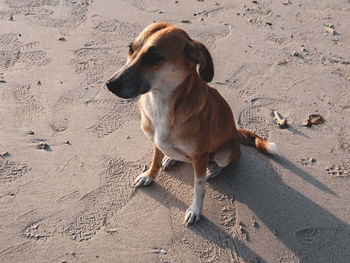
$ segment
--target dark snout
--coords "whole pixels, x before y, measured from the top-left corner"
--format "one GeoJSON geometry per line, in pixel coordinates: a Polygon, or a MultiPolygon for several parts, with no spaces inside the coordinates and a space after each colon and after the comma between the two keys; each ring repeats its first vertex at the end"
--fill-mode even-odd
{"type": "Polygon", "coordinates": [[[132,98],[132,95],[130,91],[127,87],[128,82],[130,86],[130,79],[129,81],[124,71],[119,71],[106,82],[106,85],[109,91],[116,95],[116,96],[127,99],[132,98]]]}
{"type": "Polygon", "coordinates": [[[129,99],[136,97],[150,90],[150,87],[147,82],[140,73],[133,68],[129,68],[125,69],[123,68],[114,75],[106,82],[107,89],[117,96],[122,98],[129,99]]]}

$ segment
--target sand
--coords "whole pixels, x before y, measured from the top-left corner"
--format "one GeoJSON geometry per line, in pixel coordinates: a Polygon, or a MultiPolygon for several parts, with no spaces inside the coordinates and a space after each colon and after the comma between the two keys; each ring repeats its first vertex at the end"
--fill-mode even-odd
{"type": "Polygon", "coordinates": [[[226,1],[84,0],[69,1],[51,0],[7,0],[0,3],[0,262],[277,262],[350,262],[350,161],[350,2],[345,0],[321,1],[262,1],[226,1]],[[215,67],[215,76],[211,85],[219,90],[231,106],[238,126],[249,129],[278,144],[281,156],[270,158],[244,146],[241,160],[225,169],[222,174],[208,183],[202,219],[198,224],[189,227],[182,224],[183,216],[192,199],[193,172],[190,164],[180,164],[170,171],[162,171],[152,185],[135,191],[132,186],[133,179],[151,162],[152,145],[139,128],[140,117],[135,101],[122,100],[112,95],[104,85],[105,80],[125,63],[128,43],[146,26],[155,21],[166,21],[182,27],[194,38],[205,44],[211,52],[215,67]],[[309,128],[302,125],[310,114],[321,114],[326,122],[309,128]],[[290,127],[281,130],[274,121],[272,113],[275,109],[287,120],[290,127]]]}

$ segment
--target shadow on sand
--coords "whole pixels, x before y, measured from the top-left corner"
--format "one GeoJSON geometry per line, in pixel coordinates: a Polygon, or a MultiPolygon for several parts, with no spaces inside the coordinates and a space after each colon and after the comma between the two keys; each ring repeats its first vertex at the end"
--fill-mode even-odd
{"type": "MultiPolygon", "coordinates": [[[[271,232],[276,233],[277,238],[296,255],[300,262],[350,262],[350,230],[349,225],[344,222],[316,203],[284,183],[280,176],[271,163],[275,161],[276,165],[288,170],[304,180],[306,184],[310,184],[322,190],[326,198],[330,196],[337,197],[335,192],[282,156],[270,158],[258,153],[253,149],[244,147],[241,160],[237,163],[225,168],[219,176],[208,182],[213,189],[237,202],[244,203],[271,232]]],[[[238,251],[243,260],[248,262],[255,258],[259,258],[259,262],[267,262],[262,257],[252,250],[241,241],[204,216],[197,225],[189,226],[190,230],[220,247],[231,247],[238,251]]],[[[142,191],[161,202],[171,199],[178,208],[185,213],[187,206],[172,193],[157,183],[151,187],[142,191]],[[156,190],[158,194],[153,193],[156,190]]],[[[193,176],[189,165],[183,164],[176,168],[180,170],[181,176],[173,179],[182,181],[181,183],[192,185],[193,176]],[[182,173],[190,173],[183,176],[182,173]]],[[[170,171],[162,176],[175,176],[179,173],[170,171]]]]}

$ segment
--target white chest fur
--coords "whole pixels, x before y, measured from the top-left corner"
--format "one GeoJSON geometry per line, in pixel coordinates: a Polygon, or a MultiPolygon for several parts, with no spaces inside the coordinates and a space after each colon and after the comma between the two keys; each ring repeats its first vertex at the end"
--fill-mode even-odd
{"type": "Polygon", "coordinates": [[[144,132],[164,154],[170,158],[181,161],[188,161],[185,155],[190,155],[189,147],[183,145],[179,145],[171,139],[171,133],[169,125],[169,100],[170,94],[160,94],[157,92],[150,92],[142,96],[141,101],[144,112],[153,126],[153,131],[152,133],[148,131],[144,130],[144,132]]]}

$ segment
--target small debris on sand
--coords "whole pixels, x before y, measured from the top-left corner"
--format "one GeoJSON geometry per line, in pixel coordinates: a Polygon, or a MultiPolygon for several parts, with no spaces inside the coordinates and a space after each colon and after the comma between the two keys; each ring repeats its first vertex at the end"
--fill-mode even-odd
{"type": "Polygon", "coordinates": [[[168,252],[164,249],[156,247],[153,247],[154,252],[153,253],[166,255],[167,253],[168,252]]]}
{"type": "Polygon", "coordinates": [[[252,215],[251,220],[251,224],[254,228],[258,228],[259,226],[259,225],[256,221],[255,217],[252,215]]]}
{"type": "Polygon", "coordinates": [[[67,40],[63,37],[60,37],[58,40],[63,42],[67,40]]]}
{"type": "Polygon", "coordinates": [[[107,233],[113,233],[118,232],[118,231],[117,227],[106,227],[105,230],[107,233]]]}
{"type": "Polygon", "coordinates": [[[325,120],[322,115],[316,114],[311,114],[311,116],[310,114],[308,118],[303,124],[303,126],[311,127],[312,125],[316,125],[321,124],[325,122],[325,120]]]}
{"type": "Polygon", "coordinates": [[[308,118],[303,124],[303,126],[310,127],[312,126],[312,124],[310,120],[308,118]]]}
{"type": "Polygon", "coordinates": [[[294,51],[292,52],[292,56],[294,56],[299,58],[303,58],[302,54],[298,53],[300,52],[294,51]]]}
{"type": "Polygon", "coordinates": [[[1,152],[0,157],[4,158],[10,155],[9,154],[7,151],[2,153],[1,152]]]}
{"type": "Polygon", "coordinates": [[[279,112],[275,111],[273,112],[274,116],[274,119],[277,124],[278,124],[281,129],[287,128],[288,126],[287,121],[288,120],[282,117],[281,116],[279,112]]]}
{"type": "Polygon", "coordinates": [[[47,143],[41,142],[37,145],[37,149],[39,149],[48,150],[50,147],[47,143]]]}
{"type": "Polygon", "coordinates": [[[276,64],[279,65],[285,65],[289,62],[285,59],[284,59],[280,61],[276,64]]]}
{"type": "Polygon", "coordinates": [[[337,35],[338,34],[334,29],[334,25],[327,25],[329,26],[325,26],[325,31],[330,34],[333,35],[337,35]]]}

